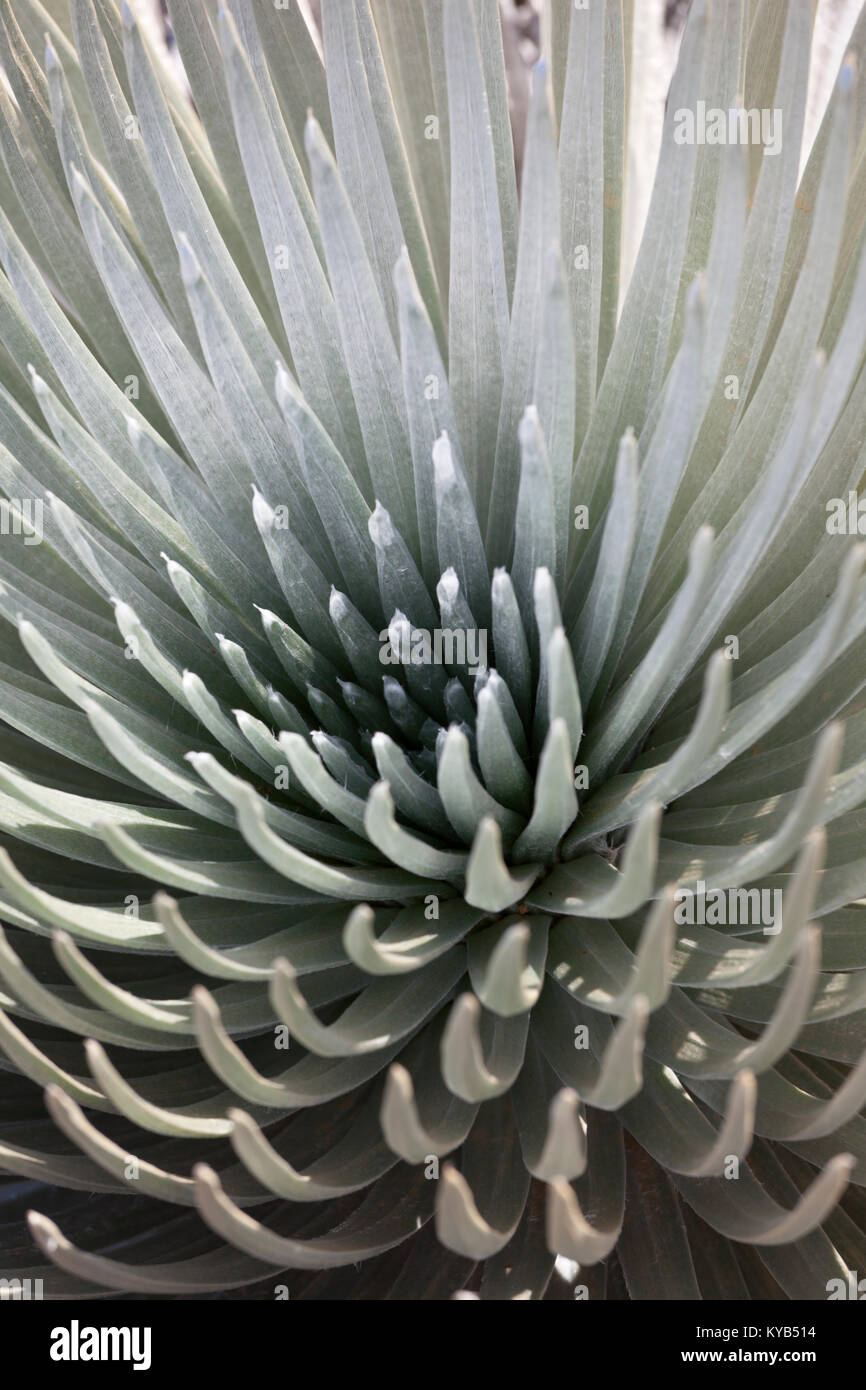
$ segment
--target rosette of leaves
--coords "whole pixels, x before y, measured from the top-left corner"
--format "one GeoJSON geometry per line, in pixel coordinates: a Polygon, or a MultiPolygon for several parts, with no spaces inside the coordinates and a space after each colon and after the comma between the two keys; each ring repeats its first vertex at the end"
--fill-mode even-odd
{"type": "Polygon", "coordinates": [[[855,74],[866,27],[860,20],[808,160],[799,168],[813,16],[801,0],[694,0],[670,94],[655,186],[631,280],[618,308],[632,52],[630,3],[548,4],[518,190],[495,0],[323,0],[323,61],[298,5],[187,0],[169,6],[194,103],[179,94],[129,10],[109,0],[9,0],[1,12],[0,422],[2,675],[0,682],[0,1035],[4,1072],[0,1136],[7,1275],[42,1278],[50,1298],[99,1294],[422,1299],[572,1297],[645,1298],[825,1298],[828,1281],[865,1266],[866,1084],[865,592],[855,523],[827,528],[827,500],[850,497],[865,468],[864,112],[855,74]],[[676,113],[697,104],[781,112],[783,146],[677,142],[676,113]],[[475,640],[478,663],[456,642],[438,663],[414,643],[419,632],[475,640]]]}

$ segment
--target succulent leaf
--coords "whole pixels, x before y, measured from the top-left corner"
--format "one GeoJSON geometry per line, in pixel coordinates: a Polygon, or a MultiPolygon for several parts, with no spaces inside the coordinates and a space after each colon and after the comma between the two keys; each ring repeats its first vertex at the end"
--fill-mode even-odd
{"type": "Polygon", "coordinates": [[[628,240],[639,212],[628,118],[639,54],[633,3],[547,0],[525,127],[513,130],[497,0],[322,0],[321,45],[306,4],[169,2],[188,94],[157,55],[133,7],[110,0],[7,0],[0,25],[0,1034],[8,1090],[0,1146],[0,1232],[53,1297],[271,1295],[276,1280],[312,1297],[543,1299],[566,1279],[630,1298],[824,1298],[828,1280],[866,1265],[866,879],[865,546],[866,203],[862,186],[864,8],[813,143],[803,149],[813,6],[692,2],[670,88],[652,193],[633,267],[628,240]],[[754,107],[761,138],[680,139],[699,105],[746,130],[754,107]],[[16,1179],[37,1192],[24,1233],[16,1179]],[[762,107],[782,124],[777,148],[759,120],[762,107]]]}

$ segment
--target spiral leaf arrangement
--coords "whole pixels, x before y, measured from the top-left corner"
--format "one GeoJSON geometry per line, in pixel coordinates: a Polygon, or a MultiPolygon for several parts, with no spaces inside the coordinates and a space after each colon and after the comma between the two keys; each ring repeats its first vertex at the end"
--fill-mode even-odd
{"type": "Polygon", "coordinates": [[[8,1273],[43,1278],[47,1296],[251,1294],[335,1298],[825,1298],[828,1281],[866,1267],[866,919],[863,547],[826,524],[828,498],[848,496],[864,474],[866,293],[863,100],[854,83],[866,25],[859,21],[807,162],[799,169],[811,43],[811,5],[694,0],[669,97],[657,175],[634,268],[619,307],[633,46],[629,3],[549,1],[542,21],[546,59],[535,68],[518,195],[496,0],[322,0],[323,58],[298,4],[181,0],[169,6],[194,105],[181,93],[128,7],[106,0],[8,0],[0,17],[0,299],[0,485],[3,489],[0,914],[0,1169],[8,1273]],[[674,123],[698,101],[781,113],[781,149],[677,141],[674,123]]]}

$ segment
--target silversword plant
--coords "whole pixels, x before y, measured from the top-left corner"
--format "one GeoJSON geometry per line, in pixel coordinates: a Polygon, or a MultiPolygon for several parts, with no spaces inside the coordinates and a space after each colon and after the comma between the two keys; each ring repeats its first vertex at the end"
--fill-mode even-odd
{"type": "Polygon", "coordinates": [[[628,0],[547,0],[517,185],[497,0],[322,0],[322,48],[296,0],[168,0],[192,102],[127,7],[110,0],[5,0],[0,11],[0,481],[11,518],[0,539],[4,669],[0,685],[0,1005],[5,1277],[43,1281],[45,1296],[247,1294],[263,1298],[572,1298],[571,1279],[591,1299],[816,1298],[866,1264],[866,812],[866,590],[858,535],[827,528],[827,504],[861,485],[866,433],[866,101],[856,79],[866,39],[862,16],[801,170],[813,6],[800,0],[693,0],[667,105],[655,184],[629,285],[622,228],[629,205],[629,113],[638,53],[628,0]],[[677,892],[781,894],[781,924],[674,920],[677,892]],[[674,139],[675,113],[702,109],[774,112],[775,143],[674,139]],[[382,632],[398,653],[415,632],[485,634],[480,668],[453,642],[441,661],[381,662],[382,632]],[[28,498],[40,530],[11,524],[28,498]]]}

